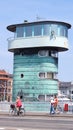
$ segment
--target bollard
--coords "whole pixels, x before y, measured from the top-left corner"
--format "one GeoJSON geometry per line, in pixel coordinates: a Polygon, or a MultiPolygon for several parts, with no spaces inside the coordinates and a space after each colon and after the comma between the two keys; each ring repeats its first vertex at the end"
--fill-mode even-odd
{"type": "Polygon", "coordinates": [[[68,111],[68,104],[65,104],[64,107],[64,111],[68,111]]]}

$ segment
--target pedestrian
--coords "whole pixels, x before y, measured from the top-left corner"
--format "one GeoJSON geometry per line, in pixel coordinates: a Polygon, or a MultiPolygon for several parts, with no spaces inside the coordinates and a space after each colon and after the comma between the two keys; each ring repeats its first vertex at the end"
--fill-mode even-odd
{"type": "Polygon", "coordinates": [[[50,114],[55,114],[54,105],[54,101],[53,97],[51,97],[50,102],[51,106],[50,107],[50,114]]]}
{"type": "Polygon", "coordinates": [[[58,103],[58,99],[56,94],[54,97],[54,107],[55,113],[57,111],[58,103]]]}

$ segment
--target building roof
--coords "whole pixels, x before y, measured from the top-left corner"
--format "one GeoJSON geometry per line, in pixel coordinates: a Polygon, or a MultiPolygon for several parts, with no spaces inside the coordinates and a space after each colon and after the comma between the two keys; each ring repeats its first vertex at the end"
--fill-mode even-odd
{"type": "Polygon", "coordinates": [[[0,80],[7,80],[13,77],[10,76],[13,76],[4,70],[0,70],[0,80]]]}
{"type": "Polygon", "coordinates": [[[16,27],[19,26],[23,26],[24,25],[25,26],[32,25],[35,24],[33,25],[39,24],[43,24],[41,23],[45,24],[49,24],[47,23],[52,24],[59,24],[69,27],[67,28],[71,28],[71,25],[65,22],[57,21],[47,21],[49,20],[45,21],[39,21],[29,22],[26,20],[23,22],[25,23],[15,24],[7,26],[7,29],[12,32],[15,32],[16,31],[16,27]]]}
{"type": "Polygon", "coordinates": [[[8,73],[4,70],[0,70],[0,74],[8,75],[10,73],[8,73]]]}

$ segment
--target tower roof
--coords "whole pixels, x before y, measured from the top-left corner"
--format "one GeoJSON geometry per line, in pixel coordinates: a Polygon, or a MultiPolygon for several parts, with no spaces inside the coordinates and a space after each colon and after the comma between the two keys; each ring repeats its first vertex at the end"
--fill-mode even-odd
{"type": "Polygon", "coordinates": [[[11,25],[7,26],[7,29],[12,32],[15,32],[16,31],[16,27],[19,26],[26,26],[31,25],[42,24],[46,23],[47,24],[59,24],[69,27],[67,28],[71,28],[71,25],[65,22],[57,21],[50,21],[46,20],[48,21],[38,21],[32,22],[24,21],[24,23],[16,24],[11,25]]]}

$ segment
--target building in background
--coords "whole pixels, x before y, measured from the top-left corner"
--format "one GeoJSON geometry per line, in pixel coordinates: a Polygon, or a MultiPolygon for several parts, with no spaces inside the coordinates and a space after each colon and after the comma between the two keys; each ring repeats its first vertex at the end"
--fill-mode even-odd
{"type": "Polygon", "coordinates": [[[8,102],[12,101],[12,83],[13,79],[12,75],[7,72],[4,70],[0,70],[0,101],[8,101],[8,102]]]}
{"type": "Polygon", "coordinates": [[[71,101],[73,101],[73,82],[71,82],[71,86],[70,95],[71,101]]]}
{"type": "MultiPolygon", "coordinates": [[[[31,102],[35,102],[36,108],[35,106],[35,111],[39,111],[39,108],[42,112],[44,109],[42,102],[48,101],[49,97],[50,96],[58,94],[58,80],[57,76],[58,72],[58,52],[68,51],[68,29],[72,28],[71,27],[71,25],[67,23],[58,21],[38,21],[32,22],[24,21],[24,23],[9,25],[7,28],[8,30],[14,33],[14,38],[9,38],[8,41],[8,51],[13,52],[14,54],[14,65],[13,76],[13,101],[17,100],[16,99],[16,96],[19,95],[22,99],[23,101],[27,102],[27,104],[26,108],[28,109],[29,100],[31,102]],[[40,101],[40,105],[37,104],[38,101],[40,101]]],[[[30,110],[30,105],[29,108],[30,110]]]]}
{"type": "Polygon", "coordinates": [[[71,90],[72,86],[71,88],[71,82],[63,82],[59,81],[59,89],[60,93],[69,97],[70,99],[71,97],[71,90]]]}
{"type": "Polygon", "coordinates": [[[59,81],[59,89],[60,93],[66,96],[71,99],[72,102],[73,100],[73,82],[63,82],[59,81]]]}

